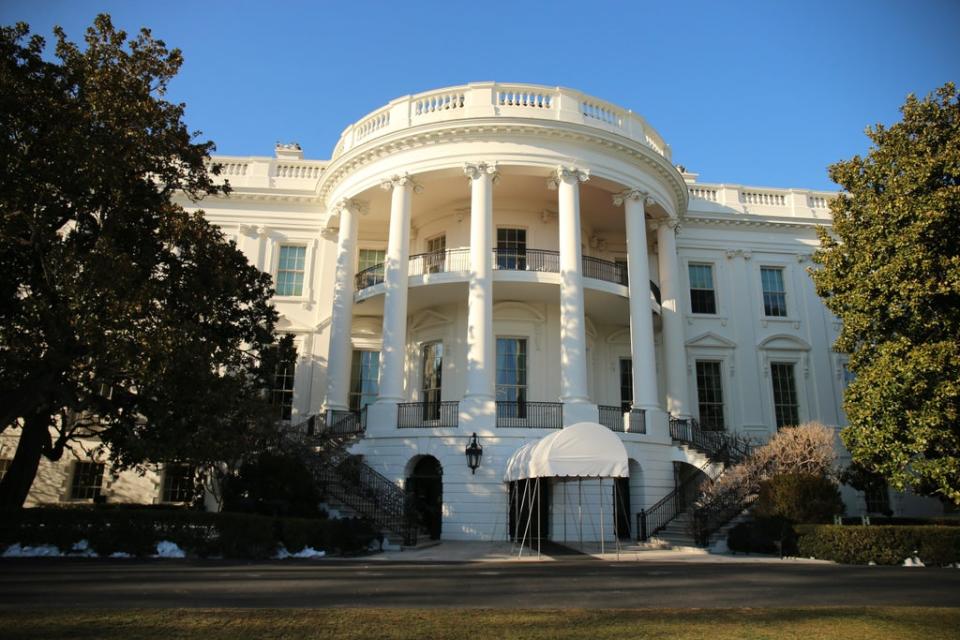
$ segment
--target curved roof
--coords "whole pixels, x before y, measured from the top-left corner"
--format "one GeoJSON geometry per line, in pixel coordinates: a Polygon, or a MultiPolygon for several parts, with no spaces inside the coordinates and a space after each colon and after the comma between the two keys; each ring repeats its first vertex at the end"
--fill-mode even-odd
{"type": "Polygon", "coordinates": [[[597,423],[581,422],[553,433],[537,441],[523,445],[508,459],[503,481],[511,481],[541,477],[628,477],[628,463],[626,451],[619,437],[607,428],[597,423]]]}

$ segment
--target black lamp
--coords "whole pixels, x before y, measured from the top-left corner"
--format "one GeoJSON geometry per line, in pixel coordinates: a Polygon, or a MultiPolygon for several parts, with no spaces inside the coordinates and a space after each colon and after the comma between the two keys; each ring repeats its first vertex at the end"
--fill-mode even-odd
{"type": "Polygon", "coordinates": [[[480,465],[483,451],[482,446],[479,444],[476,433],[473,433],[470,441],[466,447],[465,452],[467,459],[468,466],[473,474],[480,465]]]}

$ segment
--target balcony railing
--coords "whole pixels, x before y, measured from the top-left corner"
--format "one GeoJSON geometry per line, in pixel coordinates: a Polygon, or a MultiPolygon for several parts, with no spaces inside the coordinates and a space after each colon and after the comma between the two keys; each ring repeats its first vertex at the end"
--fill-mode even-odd
{"type": "Polygon", "coordinates": [[[496,427],[511,428],[561,429],[563,425],[562,403],[517,401],[496,401],[496,427]]]}
{"type": "Polygon", "coordinates": [[[538,272],[559,273],[560,269],[559,251],[534,249],[502,248],[493,249],[494,259],[494,269],[501,270],[531,271],[538,272]]]}
{"type": "Polygon", "coordinates": [[[633,408],[628,415],[629,432],[633,433],[647,434],[645,410],[633,408]]]}
{"type": "Polygon", "coordinates": [[[458,401],[442,401],[440,402],[424,402],[402,403],[398,404],[398,428],[458,428],[459,405],[458,401]]]}
{"type": "Polygon", "coordinates": [[[583,270],[583,277],[592,278],[626,286],[628,283],[626,266],[621,264],[588,256],[582,256],[583,270]]]}
{"type": "Polygon", "coordinates": [[[621,406],[615,406],[599,405],[599,420],[600,424],[616,432],[625,432],[625,414],[621,406]]]}
{"type": "Polygon", "coordinates": [[[420,276],[429,274],[449,272],[470,271],[470,248],[461,248],[414,255],[410,257],[408,275],[413,276],[420,276]]]}
{"type": "MultiPolygon", "coordinates": [[[[537,249],[495,248],[493,252],[493,268],[499,270],[556,273],[560,273],[560,255],[558,251],[537,249]]],[[[448,272],[470,272],[470,248],[459,248],[441,251],[418,254],[410,256],[408,264],[408,276],[418,276],[448,272]]],[[[626,265],[589,256],[582,256],[582,272],[584,277],[628,286],[628,271],[626,265]]],[[[360,271],[355,277],[356,290],[360,291],[384,282],[385,264],[380,263],[360,271]]],[[[661,300],[659,287],[651,280],[650,287],[659,305],[661,300]]]]}

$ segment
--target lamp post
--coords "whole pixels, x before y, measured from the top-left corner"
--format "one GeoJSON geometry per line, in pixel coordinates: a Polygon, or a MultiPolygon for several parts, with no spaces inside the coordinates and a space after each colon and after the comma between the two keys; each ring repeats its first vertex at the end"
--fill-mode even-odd
{"type": "Polygon", "coordinates": [[[468,466],[471,470],[472,474],[475,474],[476,469],[480,466],[483,450],[481,445],[479,444],[476,433],[473,433],[470,441],[465,448],[465,452],[468,466]]]}

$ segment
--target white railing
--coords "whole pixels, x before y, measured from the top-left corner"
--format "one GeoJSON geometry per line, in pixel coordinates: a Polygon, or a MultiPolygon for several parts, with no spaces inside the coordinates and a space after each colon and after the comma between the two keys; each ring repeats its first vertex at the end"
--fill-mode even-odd
{"type": "Polygon", "coordinates": [[[810,195],[808,198],[808,205],[812,208],[822,209],[828,207],[828,202],[825,197],[810,195]]]}
{"type": "Polygon", "coordinates": [[[706,200],[712,202],[717,202],[717,190],[703,187],[689,187],[689,193],[691,197],[706,200]]]}
{"type": "Polygon", "coordinates": [[[786,196],[782,194],[766,192],[752,191],[740,191],[740,200],[741,204],[771,206],[786,206],[786,196]]]}
{"type": "Polygon", "coordinates": [[[319,178],[322,172],[322,167],[315,165],[296,163],[277,163],[274,168],[274,176],[280,178],[292,178],[315,179],[319,178]]]}
{"type": "Polygon", "coordinates": [[[249,162],[219,162],[221,168],[220,173],[221,176],[245,176],[247,173],[249,162]]]}
{"type": "Polygon", "coordinates": [[[669,160],[671,155],[670,148],[656,131],[651,128],[641,116],[612,104],[570,89],[523,84],[474,83],[457,87],[451,87],[400,98],[377,110],[345,129],[334,150],[333,160],[362,143],[366,143],[379,137],[417,125],[468,118],[531,118],[584,125],[610,131],[643,144],[669,160]]]}

